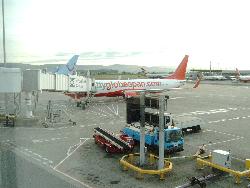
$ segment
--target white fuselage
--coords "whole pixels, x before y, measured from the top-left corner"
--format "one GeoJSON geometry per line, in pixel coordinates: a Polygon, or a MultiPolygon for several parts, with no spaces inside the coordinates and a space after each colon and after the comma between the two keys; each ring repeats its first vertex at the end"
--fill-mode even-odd
{"type": "Polygon", "coordinates": [[[250,75],[247,75],[243,76],[239,76],[238,79],[242,81],[250,81],[250,75]]]}
{"type": "Polygon", "coordinates": [[[225,80],[227,79],[223,76],[219,75],[214,75],[210,76],[203,76],[203,79],[208,80],[225,80]]]}
{"type": "Polygon", "coordinates": [[[130,80],[95,80],[96,93],[104,93],[120,91],[133,90],[142,90],[159,89],[166,90],[174,88],[178,88],[183,85],[185,84],[186,80],[166,79],[132,79],[130,80]]]}

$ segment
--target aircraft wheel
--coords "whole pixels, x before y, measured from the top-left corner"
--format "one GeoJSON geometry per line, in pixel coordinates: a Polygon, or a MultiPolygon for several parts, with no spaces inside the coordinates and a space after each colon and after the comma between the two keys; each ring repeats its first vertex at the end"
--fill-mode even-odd
{"type": "Polygon", "coordinates": [[[42,125],[46,128],[48,128],[49,127],[47,123],[43,122],[42,125]]]}
{"type": "Polygon", "coordinates": [[[110,153],[109,148],[110,147],[105,147],[105,151],[108,153],[110,153]]]}
{"type": "Polygon", "coordinates": [[[200,187],[203,188],[207,187],[206,186],[206,184],[207,183],[204,182],[200,183],[200,187]]]}

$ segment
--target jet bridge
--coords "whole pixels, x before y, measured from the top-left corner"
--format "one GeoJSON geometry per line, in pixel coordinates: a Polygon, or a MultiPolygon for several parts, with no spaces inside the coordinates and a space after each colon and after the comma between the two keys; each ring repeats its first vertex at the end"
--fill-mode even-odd
{"type": "Polygon", "coordinates": [[[0,114],[2,118],[5,117],[7,123],[9,115],[18,114],[20,111],[21,104],[21,100],[22,82],[21,83],[22,78],[22,74],[21,69],[17,68],[8,68],[0,67],[0,114]]]}
{"type": "MultiPolygon", "coordinates": [[[[94,91],[94,80],[89,77],[80,76],[74,75],[68,75],[49,73],[43,73],[40,69],[32,70],[26,70],[22,72],[20,68],[4,68],[0,67],[0,94],[5,94],[5,105],[1,105],[6,107],[4,108],[5,114],[9,114],[7,111],[8,102],[6,98],[7,94],[14,94],[18,93],[21,98],[21,91],[25,93],[25,116],[28,118],[33,117],[31,103],[32,105],[32,93],[40,92],[44,91],[61,92],[77,92],[86,93],[86,97],[87,96],[94,91]]],[[[20,97],[19,101],[21,101],[20,97]]]]}
{"type": "Polygon", "coordinates": [[[65,75],[61,74],[45,73],[41,72],[41,70],[25,70],[23,73],[23,91],[40,91],[44,90],[51,91],[58,91],[79,92],[89,92],[93,91],[92,85],[93,83],[93,79],[86,77],[74,75],[65,75]]]}

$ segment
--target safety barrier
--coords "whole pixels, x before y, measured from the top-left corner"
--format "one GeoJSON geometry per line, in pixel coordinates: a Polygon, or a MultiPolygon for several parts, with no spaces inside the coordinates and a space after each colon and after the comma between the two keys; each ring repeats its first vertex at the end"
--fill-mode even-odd
{"type": "Polygon", "coordinates": [[[246,178],[250,179],[250,159],[246,159],[245,164],[246,170],[242,171],[239,171],[227,168],[221,166],[211,162],[212,156],[208,156],[208,160],[206,160],[203,158],[197,158],[197,162],[198,168],[202,168],[206,166],[210,166],[211,167],[231,174],[235,177],[235,181],[237,184],[241,183],[241,178],[244,177],[248,177],[246,178]]]}
{"type": "MultiPolygon", "coordinates": [[[[120,163],[123,168],[123,170],[127,170],[130,169],[137,172],[138,174],[137,178],[143,178],[143,174],[159,175],[160,176],[160,180],[164,180],[165,179],[165,175],[166,173],[171,171],[173,166],[171,162],[166,160],[164,160],[164,167],[163,169],[155,170],[144,169],[137,166],[136,166],[134,162],[135,158],[136,157],[140,156],[139,153],[134,153],[136,154],[130,154],[126,155],[121,158],[120,163]]],[[[149,161],[150,165],[153,165],[159,158],[156,156],[152,154],[150,154],[149,157],[149,161]]]]}

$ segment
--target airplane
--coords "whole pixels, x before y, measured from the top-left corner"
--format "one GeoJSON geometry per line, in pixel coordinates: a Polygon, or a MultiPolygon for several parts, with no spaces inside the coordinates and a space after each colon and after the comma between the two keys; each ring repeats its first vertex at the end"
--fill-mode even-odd
{"type": "Polygon", "coordinates": [[[142,79],[120,80],[95,80],[95,84],[96,90],[95,96],[104,96],[111,97],[120,96],[124,96],[126,91],[140,90],[159,89],[165,90],[174,88],[178,88],[184,85],[186,81],[185,79],[187,63],[188,63],[188,55],[185,55],[185,56],[174,73],[162,79],[142,79]]]}
{"type": "Polygon", "coordinates": [[[238,69],[236,67],[236,80],[241,82],[245,82],[244,83],[250,82],[250,75],[243,75],[245,76],[240,75],[240,73],[238,69]]]}
{"type": "Polygon", "coordinates": [[[162,73],[148,73],[146,69],[142,67],[140,67],[141,70],[142,71],[138,73],[141,74],[147,77],[148,78],[163,78],[168,76],[171,74],[168,74],[164,73],[166,74],[162,73]]]}
{"type": "MultiPolygon", "coordinates": [[[[185,56],[177,68],[174,73],[162,79],[142,79],[120,80],[95,80],[95,86],[96,90],[94,94],[92,95],[95,97],[104,97],[102,96],[111,97],[117,97],[121,96],[125,98],[132,96],[135,96],[138,90],[166,90],[177,89],[184,85],[186,82],[186,69],[188,61],[188,55],[185,55],[185,56]]],[[[65,93],[65,95],[67,95],[74,99],[79,99],[87,95],[83,93],[65,93]]],[[[195,84],[195,88],[199,86],[200,81],[200,77],[195,84]]]]}
{"type": "Polygon", "coordinates": [[[221,75],[211,75],[207,76],[203,76],[201,77],[205,80],[226,80],[226,77],[225,77],[221,75]]]}
{"type": "Polygon", "coordinates": [[[141,67],[140,66],[141,72],[138,73],[145,75],[148,74],[147,70],[145,68],[141,67]]]}
{"type": "Polygon", "coordinates": [[[61,66],[57,67],[57,70],[53,71],[53,73],[60,74],[68,75],[72,75],[75,74],[76,70],[76,65],[79,55],[74,55],[67,63],[66,65],[59,65],[61,66]]]}

